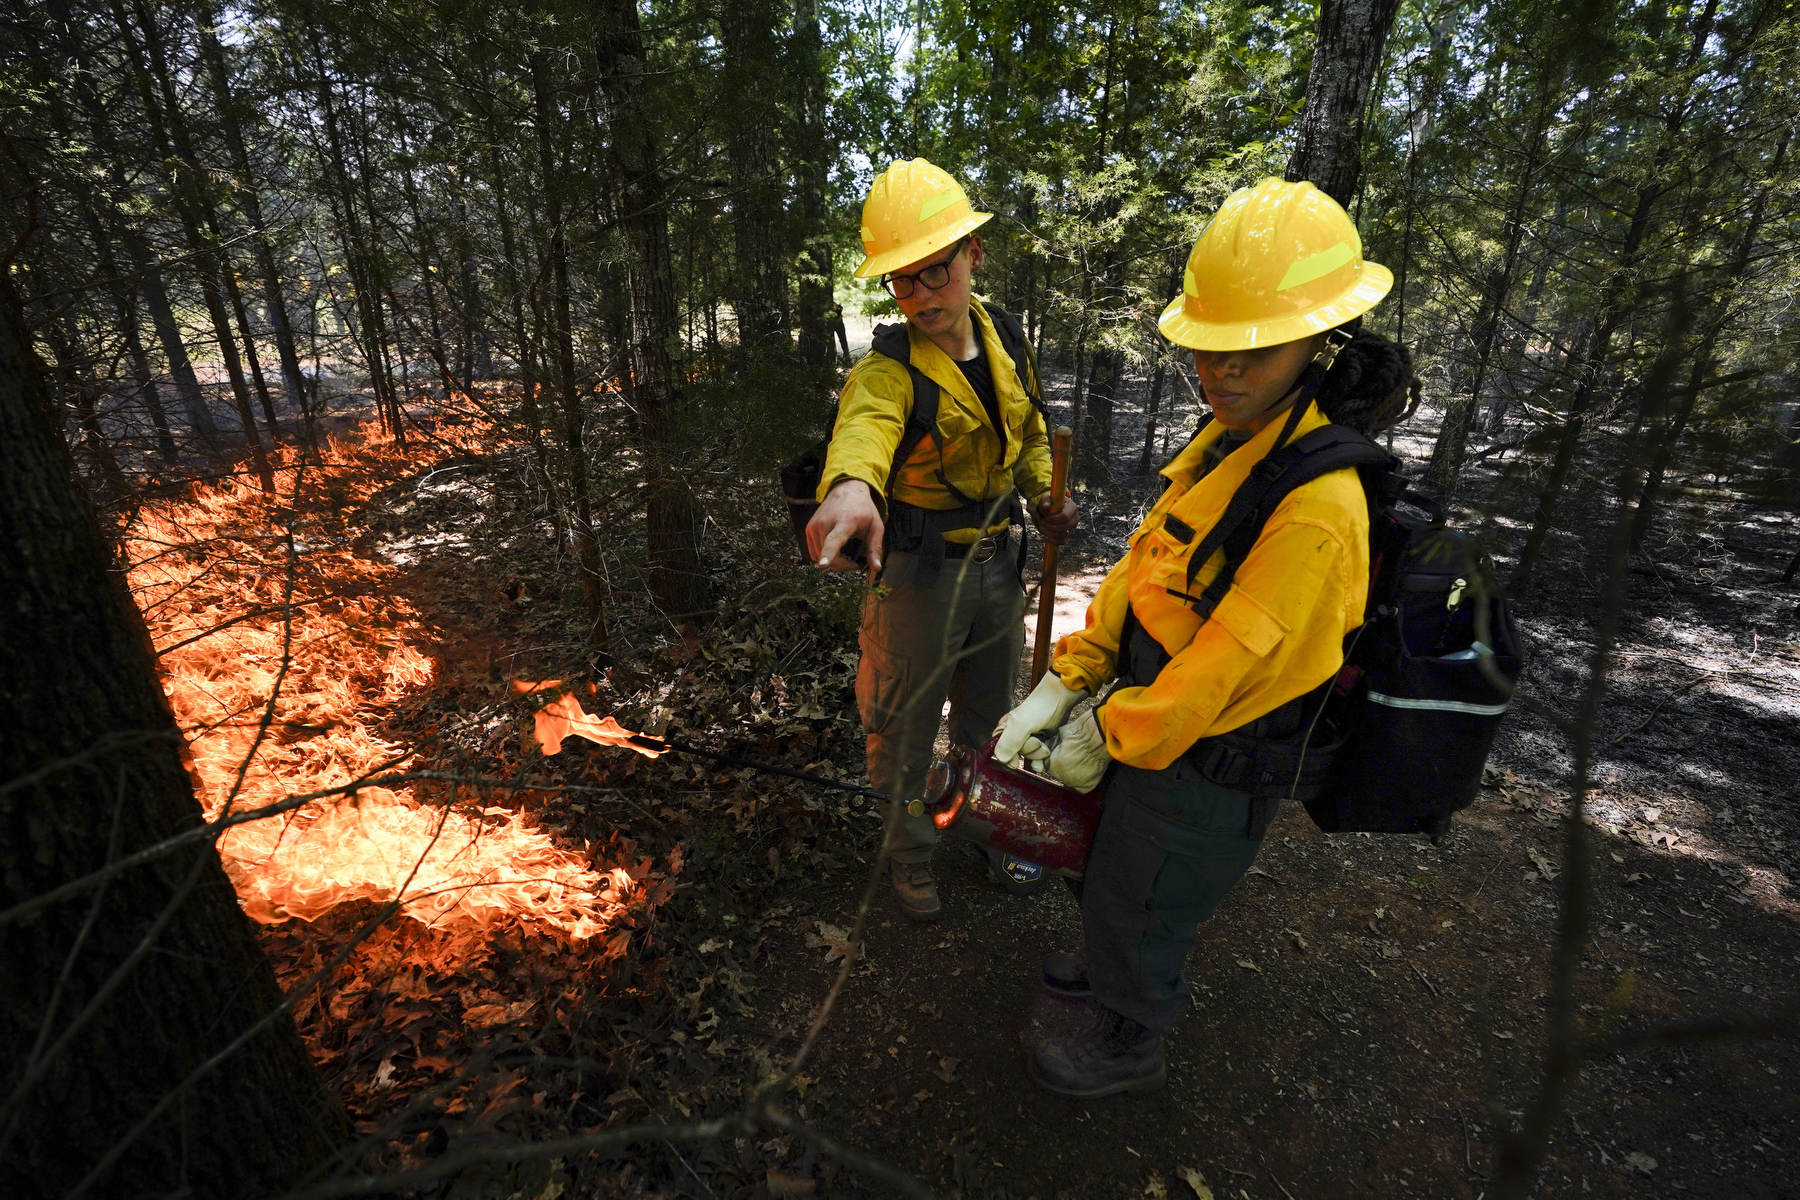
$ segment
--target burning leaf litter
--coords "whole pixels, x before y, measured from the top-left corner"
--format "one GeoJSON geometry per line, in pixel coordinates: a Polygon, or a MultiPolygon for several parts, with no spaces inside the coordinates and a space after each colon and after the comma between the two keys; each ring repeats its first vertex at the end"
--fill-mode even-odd
{"type": "Polygon", "coordinates": [[[415,762],[413,750],[380,737],[381,708],[434,681],[433,634],[406,599],[397,568],[358,552],[348,513],[415,467],[388,437],[369,432],[328,442],[322,464],[303,466],[290,451],[280,465],[285,494],[272,500],[238,479],[195,488],[184,500],[141,509],[124,535],[130,582],[156,644],[171,706],[188,735],[196,786],[209,821],[282,802],[292,796],[342,787],[345,793],[226,830],[217,845],[244,907],[257,921],[316,920],[336,906],[356,900],[397,903],[406,915],[440,930],[518,922],[580,940],[602,935],[631,899],[640,880],[624,867],[596,871],[581,849],[561,846],[521,815],[501,808],[423,802],[414,784],[358,785],[415,762]]]}

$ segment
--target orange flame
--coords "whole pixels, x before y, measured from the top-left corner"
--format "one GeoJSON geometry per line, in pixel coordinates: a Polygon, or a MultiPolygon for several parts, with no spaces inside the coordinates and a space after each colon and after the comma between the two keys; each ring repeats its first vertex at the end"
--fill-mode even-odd
{"type": "MultiPolygon", "coordinates": [[[[656,740],[624,728],[611,716],[597,718],[587,714],[573,693],[565,693],[537,710],[534,722],[534,735],[542,754],[557,755],[568,736],[577,736],[602,745],[622,746],[654,759],[667,751],[667,747],[654,745],[656,740]]],[[[514,680],[512,687],[520,694],[531,695],[559,689],[562,685],[556,680],[533,682],[514,680]]]]}
{"type": "Polygon", "coordinates": [[[386,436],[366,430],[357,439],[330,440],[322,463],[301,467],[292,453],[279,462],[285,490],[301,488],[301,495],[270,498],[235,481],[195,488],[188,500],[141,509],[125,536],[132,588],[151,628],[171,705],[189,735],[196,786],[208,819],[279,802],[292,795],[342,787],[346,793],[270,819],[237,825],[221,835],[217,846],[247,912],[259,921],[314,920],[338,904],[358,899],[396,903],[407,915],[440,928],[480,929],[519,920],[582,940],[598,934],[650,885],[648,863],[595,869],[582,849],[562,846],[516,811],[466,804],[466,788],[423,804],[410,785],[352,786],[408,760],[411,751],[380,736],[390,704],[463,664],[436,662],[422,650],[438,640],[395,585],[398,568],[357,546],[348,514],[416,467],[386,436]]]}

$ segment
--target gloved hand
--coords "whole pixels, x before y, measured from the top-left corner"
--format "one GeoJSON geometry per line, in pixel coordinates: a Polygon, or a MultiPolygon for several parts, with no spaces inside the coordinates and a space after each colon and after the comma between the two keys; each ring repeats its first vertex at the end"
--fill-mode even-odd
{"type": "Polygon", "coordinates": [[[1106,747],[1105,738],[1098,722],[1096,709],[1061,726],[1058,732],[1058,741],[1048,757],[1048,774],[1078,791],[1087,792],[1096,787],[1112,760],[1106,747]]]}
{"type": "Polygon", "coordinates": [[[1026,700],[1002,717],[995,730],[998,740],[993,755],[994,759],[1013,766],[1032,735],[1041,730],[1053,728],[1061,723],[1071,707],[1086,695],[1086,691],[1067,688],[1055,671],[1046,671],[1026,700]]]}

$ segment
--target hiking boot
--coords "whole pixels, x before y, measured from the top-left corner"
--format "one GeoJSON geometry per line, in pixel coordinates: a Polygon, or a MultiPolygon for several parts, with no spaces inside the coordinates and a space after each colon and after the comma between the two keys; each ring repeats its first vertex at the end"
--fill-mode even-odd
{"type": "Polygon", "coordinates": [[[935,920],[941,915],[941,906],[929,861],[908,863],[889,860],[890,878],[897,901],[902,911],[909,919],[922,922],[935,920]]]}
{"type": "Polygon", "coordinates": [[[1043,961],[1042,974],[1042,984],[1045,990],[1056,996],[1071,999],[1084,999],[1092,994],[1083,956],[1080,952],[1057,951],[1047,955],[1043,961]]]}
{"type": "Polygon", "coordinates": [[[1084,1029],[1031,1050],[1029,1077],[1042,1089],[1061,1096],[1089,1099],[1127,1092],[1148,1092],[1160,1087],[1167,1076],[1162,1036],[1114,1011],[1096,1005],[1096,1017],[1084,1029]]]}

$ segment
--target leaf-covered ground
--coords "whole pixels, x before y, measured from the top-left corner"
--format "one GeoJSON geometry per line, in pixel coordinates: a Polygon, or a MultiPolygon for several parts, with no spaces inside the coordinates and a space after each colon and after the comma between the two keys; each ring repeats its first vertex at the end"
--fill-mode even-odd
{"type": "MultiPolygon", "coordinates": [[[[346,545],[388,563],[404,546],[406,600],[433,640],[434,681],[386,709],[384,736],[426,748],[438,766],[535,785],[491,794],[602,865],[641,858],[662,888],[630,916],[619,954],[508,925],[443,955],[420,925],[390,918],[300,1014],[315,1051],[367,1134],[363,1167],[454,1170],[417,1188],[429,1195],[853,1196],[891,1194],[897,1172],[940,1194],[979,1197],[1480,1197],[1490,1186],[1498,1143],[1529,1103],[1542,1067],[1549,954],[1559,920],[1572,748],[1567,726],[1584,684],[1597,586],[1572,540],[1522,612],[1535,656],[1482,798],[1439,847],[1412,839],[1322,836],[1291,806],[1279,817],[1256,867],[1204,928],[1190,963],[1192,1006],[1170,1039],[1170,1085],[1155,1096],[1076,1104],[1037,1094],[1024,1077],[1021,1037],[1072,1018],[1035,986],[1041,955],[1078,938],[1078,911],[1060,886],[1021,898],[990,884],[981,865],[946,846],[938,861],[946,915],[930,927],[903,922],[879,886],[841,996],[780,1104],[798,1126],[650,1140],[523,1163],[472,1161],[481,1147],[731,1116],[757,1085],[791,1066],[841,967],[873,867],[877,813],[859,796],[685,755],[652,760],[575,741],[554,759],[524,747],[528,712],[504,692],[508,678],[579,677],[588,711],[731,753],[855,780],[861,761],[851,690],[857,586],[794,567],[768,480],[745,479],[721,501],[712,552],[722,617],[702,632],[671,627],[631,587],[639,525],[619,520],[608,533],[619,649],[606,671],[581,678],[579,593],[518,451],[416,453],[413,470],[344,516],[346,545]],[[821,1149],[828,1138],[875,1161],[821,1149]]],[[[1741,497],[1698,496],[1653,556],[1673,565],[1633,579],[1633,600],[1597,736],[1589,813],[1596,879],[1579,995],[1583,1028],[1620,1044],[1587,1064],[1556,1131],[1540,1195],[1800,1195],[1795,1038],[1663,1037],[1656,1030],[1791,1010],[1796,995],[1800,661],[1793,590],[1778,587],[1786,527],[1741,497]]],[[[1088,531],[1066,556],[1061,628],[1121,541],[1144,484],[1087,495],[1088,531]]],[[[326,961],[371,913],[351,904],[315,924],[273,926],[266,941],[287,979],[326,961]]],[[[1494,480],[1483,504],[1517,504],[1494,480]]]]}

